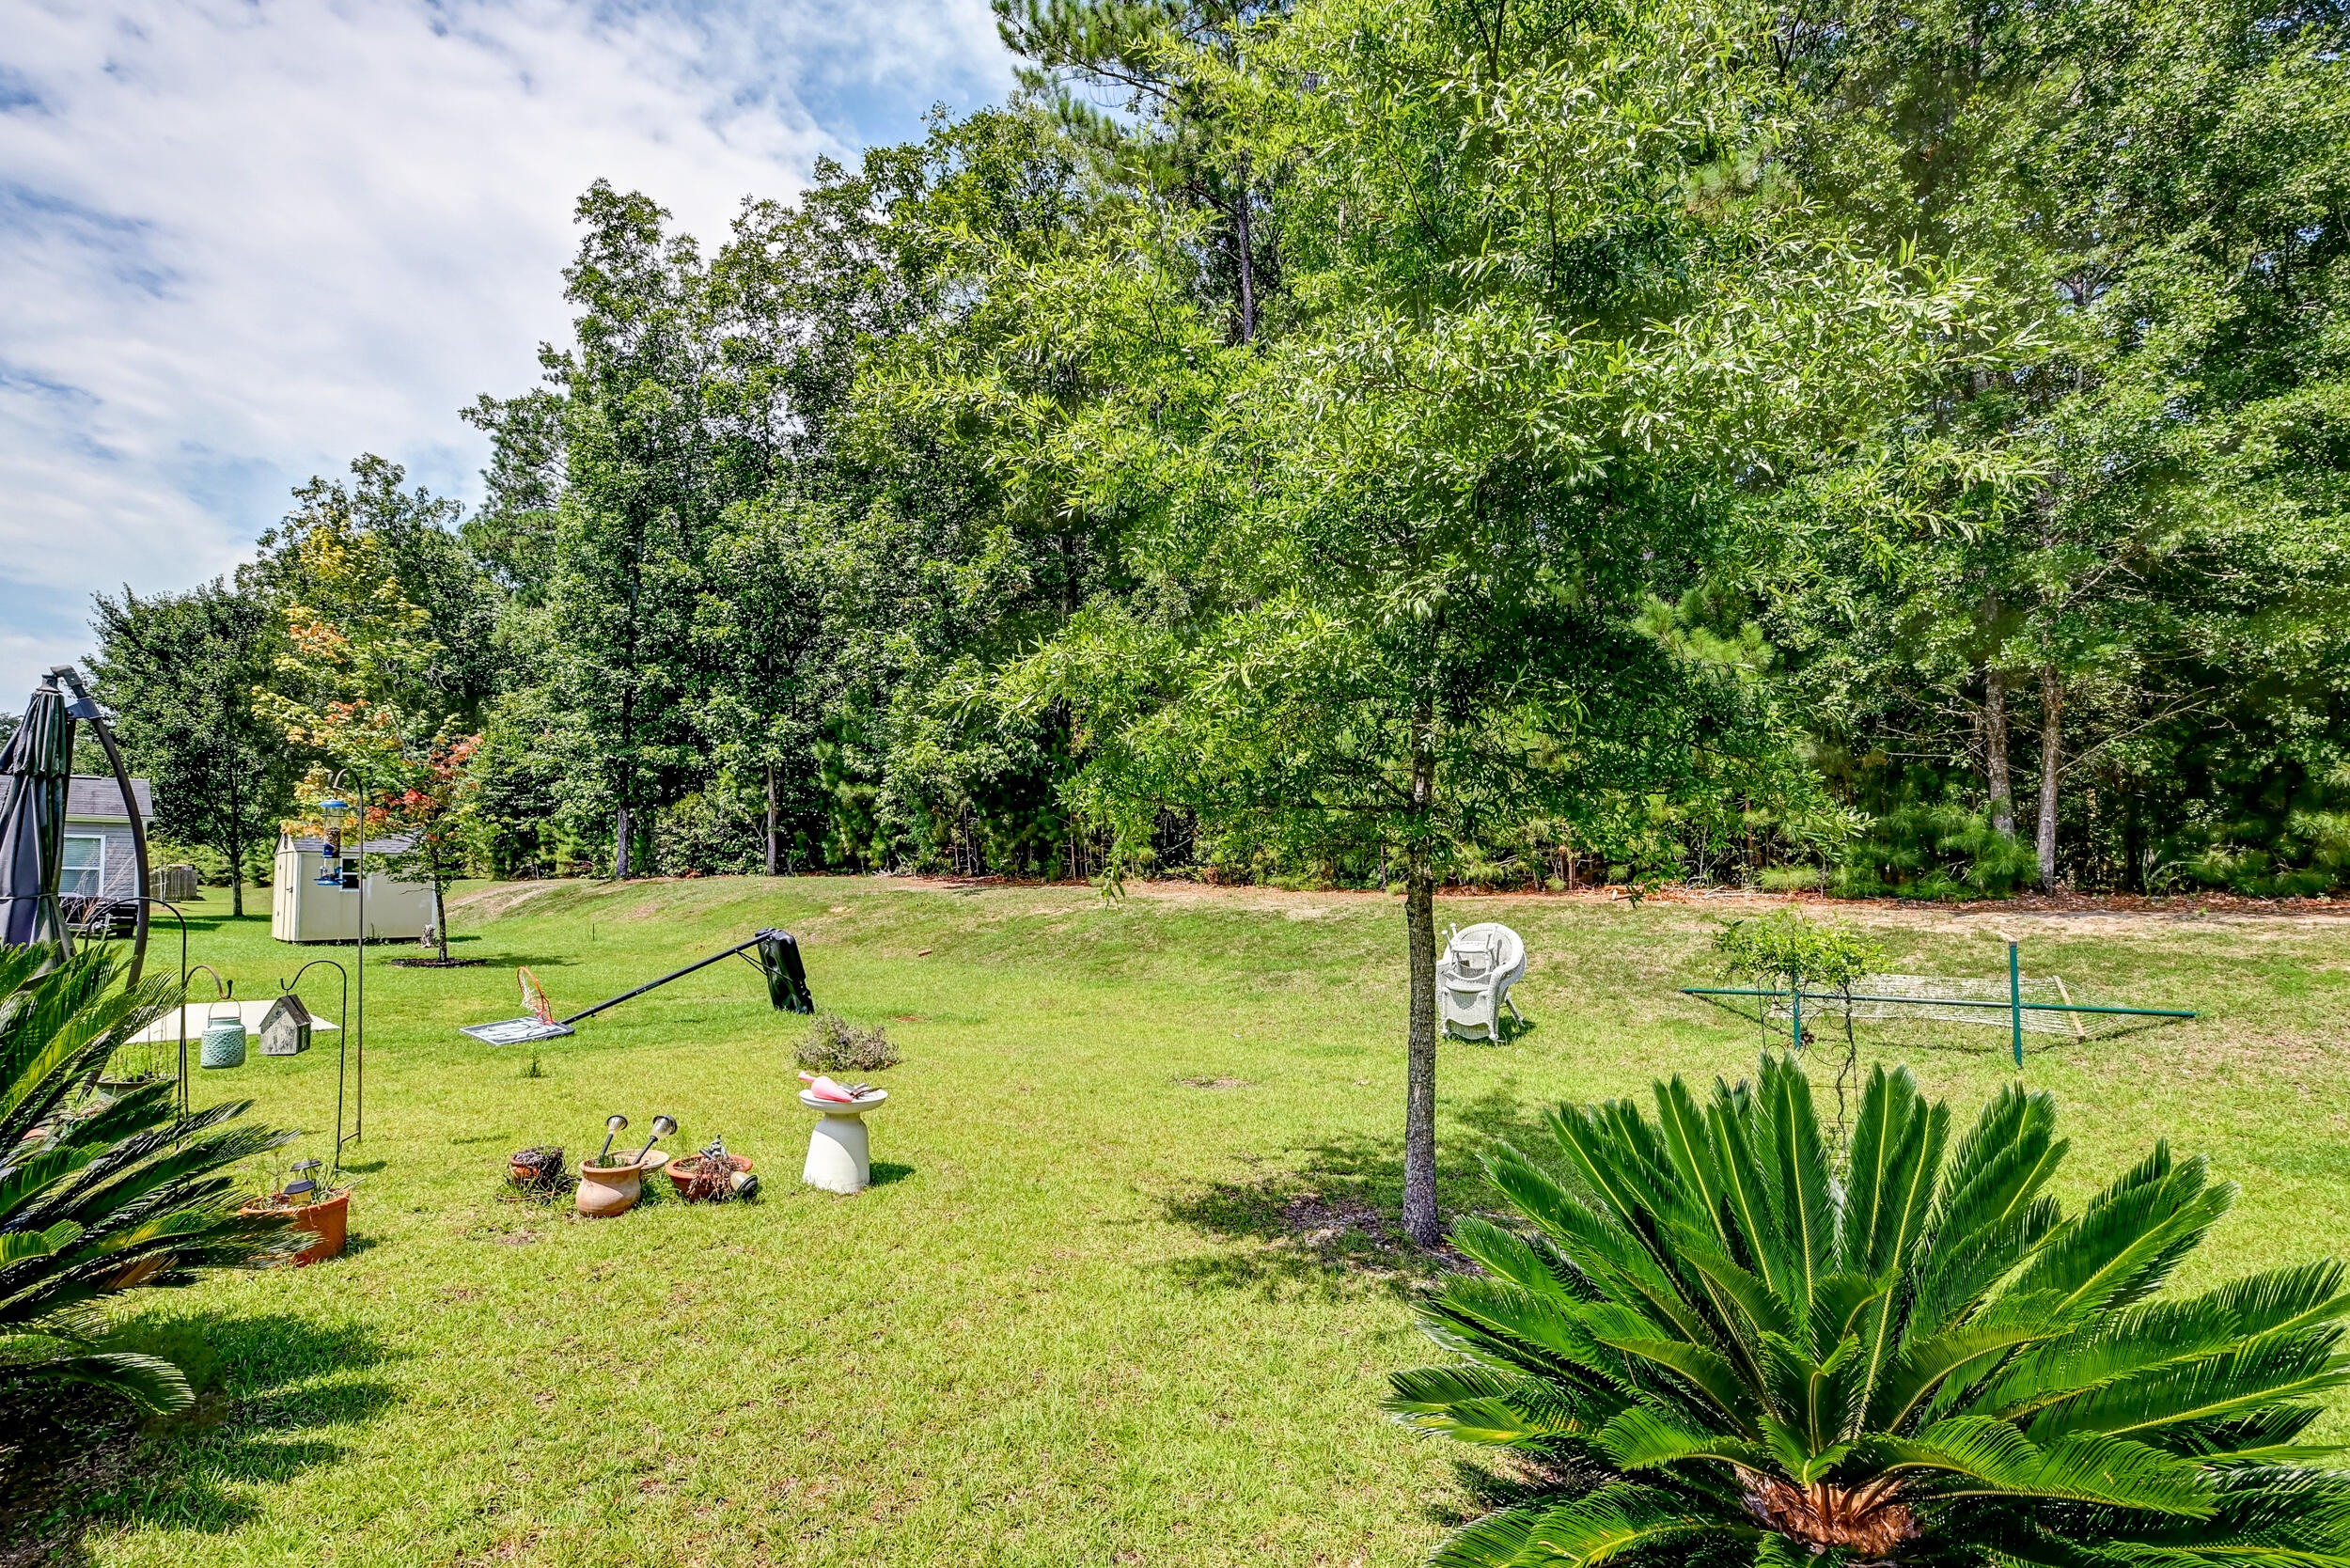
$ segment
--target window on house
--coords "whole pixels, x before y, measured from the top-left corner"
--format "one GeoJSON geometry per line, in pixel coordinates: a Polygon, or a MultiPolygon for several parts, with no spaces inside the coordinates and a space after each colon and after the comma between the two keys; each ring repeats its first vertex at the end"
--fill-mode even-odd
{"type": "Polygon", "coordinates": [[[96,898],[103,890],[106,839],[102,835],[69,835],[64,839],[59,892],[62,897],[96,898]]]}

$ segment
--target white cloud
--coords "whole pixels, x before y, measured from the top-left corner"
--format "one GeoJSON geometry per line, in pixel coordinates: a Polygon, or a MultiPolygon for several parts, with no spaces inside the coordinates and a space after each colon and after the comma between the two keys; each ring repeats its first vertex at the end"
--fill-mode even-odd
{"type": "Polygon", "coordinates": [[[936,99],[965,108],[1002,92],[1010,76],[983,0],[743,0],[739,8],[567,6],[553,0],[384,0],[372,4],[140,0],[94,5],[0,0],[0,707],[14,707],[34,669],[83,651],[87,593],[127,581],[144,592],[184,586],[231,566],[281,510],[290,485],[373,449],[441,491],[471,494],[483,448],[454,414],[478,391],[517,391],[536,379],[535,344],[567,334],[558,273],[573,247],[571,204],[594,178],[650,192],[706,242],[719,235],[744,195],[791,195],[817,155],[918,133],[918,114],[936,99]]]}

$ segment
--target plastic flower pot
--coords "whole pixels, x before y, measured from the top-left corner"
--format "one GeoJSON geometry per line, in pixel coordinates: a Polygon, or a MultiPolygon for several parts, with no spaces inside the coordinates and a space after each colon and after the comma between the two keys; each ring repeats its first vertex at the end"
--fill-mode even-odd
{"type": "Polygon", "coordinates": [[[667,1167],[667,1172],[681,1197],[687,1201],[713,1200],[727,1192],[727,1180],[733,1173],[752,1170],[752,1162],[748,1157],[730,1153],[726,1156],[727,1168],[723,1173],[713,1169],[699,1153],[672,1160],[667,1167]]]}
{"type": "Polygon", "coordinates": [[[246,1206],[240,1212],[246,1215],[281,1215],[290,1218],[295,1230],[310,1231],[316,1239],[287,1261],[298,1267],[340,1256],[346,1247],[350,1188],[346,1187],[306,1204],[274,1200],[246,1206]]]}
{"type": "Polygon", "coordinates": [[[584,1160],[578,1168],[579,1183],[575,1198],[575,1212],[586,1217],[613,1217],[635,1206],[642,1194],[642,1176],[669,1163],[666,1153],[653,1152],[635,1163],[603,1168],[584,1160]]]}

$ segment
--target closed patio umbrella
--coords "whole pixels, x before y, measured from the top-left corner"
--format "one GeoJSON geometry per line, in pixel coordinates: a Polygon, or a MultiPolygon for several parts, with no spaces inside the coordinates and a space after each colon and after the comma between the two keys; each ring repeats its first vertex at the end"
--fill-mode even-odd
{"type": "Polygon", "coordinates": [[[0,755],[0,785],[7,789],[6,806],[0,808],[0,942],[18,947],[39,942],[68,946],[69,937],[57,899],[72,750],[73,722],[55,681],[46,682],[33,693],[23,721],[0,755]]]}

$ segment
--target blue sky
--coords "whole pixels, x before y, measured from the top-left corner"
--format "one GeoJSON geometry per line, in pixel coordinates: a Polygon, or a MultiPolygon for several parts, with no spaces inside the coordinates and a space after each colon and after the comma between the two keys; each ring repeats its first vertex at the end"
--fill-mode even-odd
{"type": "Polygon", "coordinates": [[[513,393],[534,382],[536,344],[567,336],[558,273],[572,249],[572,201],[596,177],[651,194],[705,241],[718,236],[744,195],[789,196],[818,156],[913,136],[932,103],[965,110],[1003,95],[1012,75],[984,0],[760,0],[760,4],[564,4],[557,0],[0,0],[0,707],[17,708],[38,669],[86,652],[88,595],[126,584],[144,593],[190,586],[242,560],[298,482],[371,450],[407,465],[413,480],[474,502],[485,448],[455,412],[480,392],[513,393]]]}

